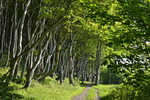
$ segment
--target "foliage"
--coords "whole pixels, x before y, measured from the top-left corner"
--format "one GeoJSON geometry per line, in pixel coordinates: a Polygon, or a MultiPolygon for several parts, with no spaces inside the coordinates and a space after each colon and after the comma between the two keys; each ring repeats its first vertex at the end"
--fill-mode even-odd
{"type": "Polygon", "coordinates": [[[114,72],[117,73],[121,73],[124,77],[125,86],[124,86],[119,90],[120,89],[117,90],[119,95],[119,96],[114,99],[117,100],[126,100],[130,100],[145,99],[149,98],[149,94],[145,89],[149,88],[149,60],[149,45],[148,45],[150,40],[149,37],[149,28],[148,28],[150,25],[148,19],[149,21],[149,2],[145,0],[146,1],[136,0],[118,0],[120,5],[120,11],[119,9],[120,16],[123,20],[118,21],[115,25],[116,26],[111,26],[115,29],[111,31],[114,34],[109,41],[107,45],[115,51],[106,57],[106,59],[108,58],[109,59],[107,63],[109,68],[114,72]],[[126,94],[122,96],[122,93],[126,94]],[[124,92],[120,93],[121,91],[125,91],[124,92]],[[142,85],[145,84],[147,85],[142,85]]]}
{"type": "Polygon", "coordinates": [[[101,83],[102,84],[118,84],[123,83],[123,75],[121,74],[114,73],[114,72],[105,66],[102,66],[101,69],[101,74],[100,72],[101,79],[100,77],[101,83]]]}
{"type": "Polygon", "coordinates": [[[150,84],[147,82],[148,83],[144,82],[141,84],[142,85],[136,88],[131,85],[122,85],[112,92],[110,96],[113,97],[110,99],[115,100],[140,100],[138,99],[143,100],[149,100],[150,96],[150,92],[149,91],[150,87],[148,85],[150,84]]]}
{"type": "Polygon", "coordinates": [[[6,68],[0,67],[0,77],[4,76],[2,75],[5,74],[9,69],[10,68],[6,68]]]}
{"type": "MultiPolygon", "coordinates": [[[[59,87],[58,82],[51,78],[45,78],[48,76],[56,74],[58,81],[59,79],[61,84],[65,78],[68,77],[70,84],[75,83],[72,81],[75,76],[79,79],[96,81],[99,83],[100,69],[101,73],[101,83],[111,83],[110,79],[115,83],[120,83],[122,76],[123,77],[125,85],[116,91],[124,90],[125,95],[121,96],[118,92],[118,97],[128,99],[149,98],[149,91],[148,91],[150,84],[149,80],[150,76],[149,70],[150,64],[150,1],[148,0],[72,0],[35,0],[27,0],[27,3],[22,0],[16,0],[15,2],[7,0],[1,0],[0,13],[1,14],[0,21],[1,21],[0,26],[0,66],[9,66],[9,72],[2,77],[6,79],[4,82],[26,83],[24,87],[28,89],[33,79],[33,83],[29,89],[31,91],[38,94],[37,91],[40,93],[40,88],[45,94],[39,99],[43,98],[47,99],[46,94],[47,93],[51,94],[57,97],[56,94],[62,96],[60,92],[68,93],[69,91],[73,89],[72,85],[69,85],[66,92],[63,87],[59,87]],[[36,80],[41,81],[42,79],[46,79],[40,83],[34,81],[36,80]],[[52,85],[53,83],[56,88],[56,92],[52,85]],[[103,65],[109,68],[102,68],[103,65]],[[53,92],[48,89],[50,86],[53,92]],[[7,58],[5,57],[5,53],[7,53],[7,58]],[[35,87],[39,90],[35,91],[35,87]]],[[[30,91],[17,90],[19,94],[23,93],[28,98],[37,99],[33,93],[33,95],[28,93],[30,91]]],[[[8,92],[3,92],[9,95],[16,87],[12,88],[6,83],[2,84],[4,87],[4,91],[8,89],[8,92]]],[[[79,90],[83,90],[78,85],[77,81],[74,88],[79,88],[79,90]]],[[[68,81],[64,81],[64,84],[62,84],[65,88],[68,81]]],[[[74,94],[76,92],[70,92],[70,94],[74,94]]],[[[67,100],[69,97],[63,97],[67,100]]],[[[51,98],[54,96],[47,95],[51,98]]],[[[95,87],[99,89],[99,85],[95,87]]],[[[93,88],[90,92],[94,92],[93,88]]],[[[3,73],[0,72],[0,77],[3,73]]],[[[108,94],[106,91],[104,95],[108,94]]]]}

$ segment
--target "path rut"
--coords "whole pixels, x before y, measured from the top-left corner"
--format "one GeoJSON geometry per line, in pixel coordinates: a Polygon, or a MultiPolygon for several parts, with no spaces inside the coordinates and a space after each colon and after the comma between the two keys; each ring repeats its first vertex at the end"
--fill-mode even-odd
{"type": "Polygon", "coordinates": [[[91,89],[91,87],[86,87],[83,93],[74,97],[72,100],[88,100],[86,99],[89,89],[91,89]]]}
{"type": "MultiPolygon", "coordinates": [[[[93,84],[87,84],[85,89],[82,94],[76,96],[71,100],[88,100],[86,98],[88,94],[88,91],[92,88],[93,84]]],[[[98,95],[98,90],[96,90],[96,96],[94,100],[101,100],[99,96],[98,95]]]]}

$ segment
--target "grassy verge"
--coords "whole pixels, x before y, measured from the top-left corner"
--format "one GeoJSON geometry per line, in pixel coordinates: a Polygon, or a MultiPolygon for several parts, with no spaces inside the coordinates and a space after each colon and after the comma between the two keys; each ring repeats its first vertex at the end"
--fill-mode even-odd
{"type": "MultiPolygon", "coordinates": [[[[77,81],[76,80],[75,85],[70,85],[68,81],[68,79],[67,78],[61,86],[59,83],[59,82],[49,77],[41,83],[39,83],[35,81],[33,81],[31,87],[30,87],[26,90],[24,89],[20,89],[24,86],[21,84],[12,83],[9,85],[6,83],[0,83],[0,100],[71,100],[73,96],[80,94],[84,91],[82,90],[86,87],[81,87],[77,81]]],[[[0,77],[5,73],[7,69],[0,68],[0,77]]]]}
{"type": "Polygon", "coordinates": [[[32,99],[30,98],[37,100],[71,100],[72,97],[81,93],[83,89],[83,87],[78,86],[80,85],[73,86],[67,83],[65,83],[61,85],[58,85],[60,84],[56,81],[54,80],[52,81],[48,84],[40,84],[36,82],[33,82],[32,86],[27,90],[22,90],[24,89],[18,90],[17,89],[16,93],[24,96],[25,97],[23,98],[28,100],[29,98],[32,99]]]}
{"type": "Polygon", "coordinates": [[[113,92],[112,91],[116,89],[116,87],[120,86],[118,85],[104,85],[100,84],[100,85],[93,86],[93,88],[98,89],[98,93],[101,99],[102,98],[104,100],[111,100],[111,96],[109,95],[113,92]]]}

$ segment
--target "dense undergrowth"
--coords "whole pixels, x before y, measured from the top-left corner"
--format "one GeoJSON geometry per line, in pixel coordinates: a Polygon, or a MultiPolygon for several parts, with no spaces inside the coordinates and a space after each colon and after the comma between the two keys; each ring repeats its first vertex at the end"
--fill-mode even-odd
{"type": "Polygon", "coordinates": [[[136,88],[132,86],[126,85],[122,85],[112,92],[110,96],[111,96],[111,99],[109,100],[150,100],[150,86],[145,84],[146,85],[142,85],[142,83],[140,84],[143,86],[136,87],[136,88]]]}

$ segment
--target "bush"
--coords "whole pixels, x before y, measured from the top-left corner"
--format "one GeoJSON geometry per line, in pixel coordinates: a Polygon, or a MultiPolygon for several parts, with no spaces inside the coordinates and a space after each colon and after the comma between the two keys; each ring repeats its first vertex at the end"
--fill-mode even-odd
{"type": "Polygon", "coordinates": [[[133,90],[135,89],[131,86],[127,86],[123,85],[119,87],[115,90],[111,92],[113,93],[110,94],[112,98],[112,100],[136,100],[135,95],[136,95],[136,91],[133,90]]]}
{"type": "Polygon", "coordinates": [[[140,83],[142,84],[138,87],[136,87],[129,85],[123,85],[116,89],[117,90],[111,91],[113,92],[109,95],[113,98],[110,100],[150,100],[150,90],[149,92],[150,88],[150,81],[148,82],[145,81],[140,83]]]}

